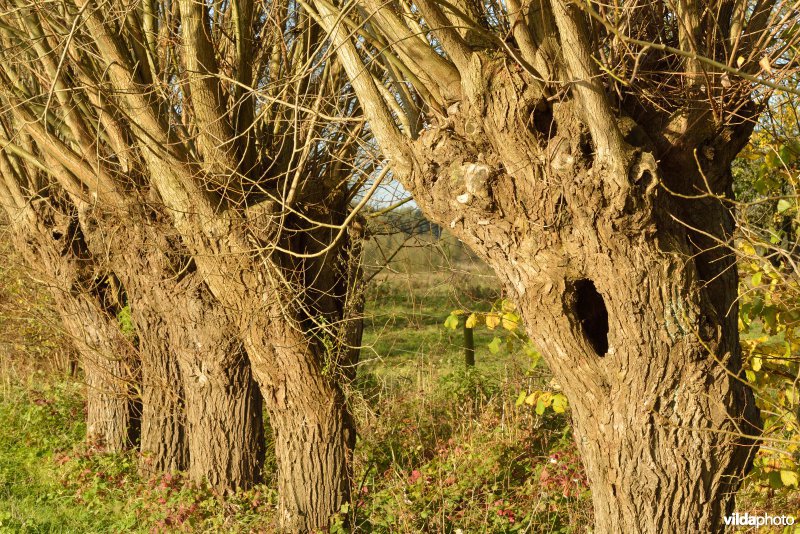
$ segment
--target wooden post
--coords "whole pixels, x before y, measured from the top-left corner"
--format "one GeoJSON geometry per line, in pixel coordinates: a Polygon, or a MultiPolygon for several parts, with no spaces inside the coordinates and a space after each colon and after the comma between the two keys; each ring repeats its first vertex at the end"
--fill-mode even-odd
{"type": "Polygon", "coordinates": [[[465,365],[468,367],[475,367],[475,349],[473,332],[473,328],[468,328],[465,323],[464,328],[464,343],[465,365]]]}

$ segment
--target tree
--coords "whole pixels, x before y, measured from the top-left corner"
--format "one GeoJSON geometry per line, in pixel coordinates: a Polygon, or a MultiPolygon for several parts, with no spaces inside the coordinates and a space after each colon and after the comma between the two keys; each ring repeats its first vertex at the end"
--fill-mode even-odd
{"type": "Polygon", "coordinates": [[[597,532],[721,532],[742,478],[750,468],[760,429],[759,413],[742,372],[737,323],[737,271],[731,247],[735,223],[726,200],[732,196],[731,162],[748,140],[755,119],[782,78],[796,68],[797,13],[788,3],[771,1],[653,2],[484,1],[364,0],[334,5],[324,0],[300,0],[327,31],[357,95],[377,141],[399,179],[429,219],[447,227],[493,267],[528,326],[529,333],[569,398],[576,437],[590,479],[597,532]]]}
{"type": "MultiPolygon", "coordinates": [[[[4,151],[0,156],[0,204],[9,218],[10,235],[15,248],[35,274],[50,289],[54,307],[58,312],[65,332],[73,342],[83,369],[87,387],[87,439],[93,446],[112,452],[127,450],[139,436],[141,410],[134,392],[137,387],[138,363],[135,349],[117,325],[116,314],[120,309],[115,303],[109,284],[111,273],[101,271],[91,261],[83,245],[77,226],[64,209],[64,199],[55,194],[48,202],[29,202],[22,191],[37,184],[38,173],[27,174],[19,161],[11,158],[4,151]]],[[[0,134],[0,139],[6,140],[8,136],[0,134]]]]}
{"type": "MultiPolygon", "coordinates": [[[[377,169],[364,139],[368,132],[339,64],[320,60],[324,34],[293,2],[256,3],[248,0],[211,4],[192,2],[102,2],[28,3],[11,1],[2,5],[0,78],[3,156],[11,169],[0,191],[12,217],[40,205],[64,214],[84,258],[119,281],[122,308],[128,308],[142,362],[143,448],[150,451],[149,469],[180,469],[185,445],[190,474],[223,490],[255,483],[260,473],[262,394],[275,436],[282,528],[294,532],[323,527],[349,498],[350,453],[356,434],[339,381],[352,377],[359,339],[359,301],[351,291],[359,274],[357,238],[347,227],[389,170],[377,169]]],[[[19,234],[26,239],[33,230],[25,225],[19,234]]],[[[69,295],[83,299],[82,287],[69,295]]]]}

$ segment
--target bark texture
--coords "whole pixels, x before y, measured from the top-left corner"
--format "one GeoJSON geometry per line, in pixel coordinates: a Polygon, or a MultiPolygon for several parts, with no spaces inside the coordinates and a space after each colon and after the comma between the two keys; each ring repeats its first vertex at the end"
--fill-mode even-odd
{"type": "Polygon", "coordinates": [[[140,443],[141,460],[140,469],[145,476],[161,473],[173,473],[186,470],[189,465],[189,449],[187,441],[186,416],[186,405],[183,382],[177,358],[173,348],[169,343],[166,321],[151,308],[139,309],[138,299],[135,295],[132,299],[136,306],[136,312],[131,314],[137,333],[142,372],[141,387],[142,409],[142,433],[140,443]]]}
{"type": "Polygon", "coordinates": [[[109,452],[118,452],[130,448],[139,437],[140,421],[140,405],[136,394],[138,378],[138,361],[135,349],[122,333],[116,319],[113,291],[108,285],[109,273],[99,270],[89,254],[73,213],[61,213],[51,206],[41,204],[37,207],[4,205],[11,217],[14,244],[34,273],[46,284],[63,327],[75,346],[83,372],[87,390],[87,438],[90,443],[109,452]]]}
{"type": "MultiPolygon", "coordinates": [[[[734,263],[717,244],[732,242],[732,218],[720,200],[707,198],[700,204],[667,194],[662,185],[674,191],[688,190],[699,172],[696,163],[673,158],[657,163],[658,145],[635,146],[630,135],[621,149],[612,149],[601,158],[576,101],[531,106],[523,77],[490,64],[479,68],[471,81],[482,85],[458,111],[421,136],[413,178],[421,207],[439,223],[445,224],[489,262],[522,312],[532,339],[547,357],[551,369],[569,397],[577,439],[591,484],[597,532],[678,532],[690,528],[711,532],[723,531],[722,517],[732,510],[733,496],[751,461],[760,421],[752,393],[742,380],[736,304],[737,277],[734,263]],[[523,121],[542,113],[547,129],[538,130],[523,121]],[[455,198],[465,193],[471,196],[465,204],[455,198]]],[[[728,166],[748,133],[730,129],[719,143],[714,161],[702,161],[703,170],[722,196],[731,183],[728,166]]]]}
{"type": "Polygon", "coordinates": [[[241,343],[230,312],[222,308],[199,277],[194,264],[166,219],[156,210],[133,207],[121,219],[118,213],[105,214],[98,210],[87,210],[82,215],[82,224],[92,236],[88,243],[98,252],[107,251],[109,263],[127,287],[132,318],[138,332],[143,364],[143,469],[154,471],[187,470],[192,481],[207,482],[219,492],[247,488],[260,481],[264,454],[262,410],[262,397],[251,375],[250,365],[241,343]],[[119,238],[109,246],[105,245],[112,233],[119,238]]]}
{"type": "Polygon", "coordinates": [[[122,336],[114,319],[99,309],[95,300],[82,295],[56,295],[61,289],[53,291],[55,305],[59,312],[64,328],[73,340],[79,353],[87,390],[87,438],[90,443],[108,452],[119,452],[131,448],[139,437],[140,425],[140,405],[136,395],[137,363],[130,342],[122,336]]]}
{"type": "MultiPolygon", "coordinates": [[[[258,340],[256,331],[250,339],[260,347],[270,346],[278,366],[270,367],[270,374],[259,376],[259,382],[273,384],[265,398],[274,434],[275,452],[278,463],[278,481],[280,500],[280,527],[287,532],[306,532],[327,527],[330,516],[339,511],[342,505],[350,500],[351,453],[356,439],[355,428],[341,390],[320,368],[320,356],[312,352],[316,347],[308,345],[304,337],[287,325],[275,324],[270,329],[268,339],[258,340]]],[[[253,369],[257,373],[264,367],[255,359],[253,369]]],[[[250,353],[256,357],[264,357],[263,352],[250,349],[250,353]]]]}
{"type": "MultiPolygon", "coordinates": [[[[723,516],[732,511],[735,492],[751,464],[761,424],[752,392],[743,379],[737,327],[737,273],[729,248],[733,239],[733,220],[725,199],[731,198],[731,161],[748,140],[753,124],[739,119],[756,113],[748,103],[741,104],[737,118],[720,119],[710,102],[689,96],[670,113],[629,96],[610,101],[597,66],[584,17],[575,6],[553,1],[514,34],[518,43],[528,40],[527,62],[469,48],[445,23],[434,30],[458,74],[460,86],[438,84],[451,95],[446,111],[432,102],[427,124],[415,135],[402,136],[377,88],[359,72],[365,67],[355,48],[330,19],[323,19],[384,152],[391,157],[397,174],[427,217],[448,228],[490,264],[523,315],[529,334],[570,399],[575,432],[591,484],[597,531],[606,533],[723,532],[723,516]],[[553,75],[559,71],[577,82],[563,85],[553,75]],[[543,68],[554,46],[553,68],[543,68]]],[[[430,1],[418,2],[423,15],[436,26],[442,14],[430,1]]],[[[324,18],[335,16],[323,3],[316,4],[324,18]]]]}

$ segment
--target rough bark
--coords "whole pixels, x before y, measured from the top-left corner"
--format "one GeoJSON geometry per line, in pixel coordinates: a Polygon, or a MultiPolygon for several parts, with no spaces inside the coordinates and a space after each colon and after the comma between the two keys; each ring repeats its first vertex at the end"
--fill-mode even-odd
{"type": "Polygon", "coordinates": [[[551,103],[539,84],[522,71],[476,53],[462,73],[463,99],[431,123],[398,159],[402,179],[425,214],[437,223],[445,225],[489,263],[502,280],[508,297],[517,302],[532,338],[570,399],[575,434],[591,483],[597,532],[722,532],[724,515],[732,510],[734,494],[751,463],[760,426],[752,392],[742,379],[737,323],[735,263],[724,247],[732,241],[733,223],[724,200],[730,193],[730,163],[749,135],[747,124],[714,125],[702,110],[682,119],[694,129],[677,155],[672,136],[680,126],[636,116],[636,109],[588,117],[594,107],[603,107],[602,94],[591,92],[591,106],[583,106],[580,90],[551,103]],[[711,194],[697,195],[705,179],[711,194]],[[695,146],[707,147],[696,160],[692,150],[695,146]],[[592,133],[603,130],[602,140],[592,133]]]}
{"type": "Polygon", "coordinates": [[[260,481],[264,450],[261,396],[252,378],[249,363],[238,336],[232,316],[210,294],[170,226],[157,212],[136,208],[120,220],[117,215],[88,210],[81,214],[82,224],[92,238],[88,240],[90,246],[107,251],[109,263],[127,287],[132,317],[138,331],[143,363],[143,431],[142,450],[145,469],[167,471],[188,469],[191,480],[206,482],[219,491],[247,488],[260,481]],[[106,248],[107,236],[115,233],[119,238],[106,248]]]}
{"type": "Polygon", "coordinates": [[[273,431],[278,469],[279,510],[281,530],[287,532],[307,532],[327,528],[331,515],[338,512],[343,504],[349,502],[350,494],[351,455],[356,436],[354,424],[343,395],[331,376],[325,376],[320,364],[322,358],[314,352],[320,350],[318,346],[310,345],[302,334],[288,325],[275,322],[270,325],[266,338],[256,330],[250,335],[248,350],[254,360],[253,368],[257,375],[261,369],[268,369],[269,374],[259,376],[259,381],[273,386],[263,389],[273,431]],[[267,367],[260,358],[274,358],[278,365],[267,367]],[[263,348],[272,346],[272,354],[265,354],[263,348]]]}
{"type": "MultiPolygon", "coordinates": [[[[150,309],[140,309],[137,305],[137,312],[132,316],[136,326],[141,362],[141,371],[142,425],[140,447],[141,456],[140,469],[145,476],[160,473],[172,473],[185,470],[189,465],[189,450],[187,442],[186,420],[184,391],[181,374],[176,355],[168,342],[167,327],[164,320],[150,309]]],[[[132,297],[135,303],[138,298],[132,297]]]]}
{"type": "Polygon", "coordinates": [[[61,317],[63,327],[75,344],[79,354],[87,390],[87,439],[93,445],[109,452],[118,452],[131,448],[138,437],[140,424],[140,406],[136,397],[135,377],[137,364],[130,343],[122,335],[114,319],[98,308],[96,301],[83,294],[71,295],[63,294],[61,288],[54,288],[53,293],[55,305],[61,317]]]}
{"type": "Polygon", "coordinates": [[[260,481],[264,454],[264,443],[261,394],[252,376],[249,362],[228,315],[217,308],[212,297],[204,286],[194,287],[182,288],[179,301],[183,301],[181,328],[172,329],[171,337],[181,366],[186,399],[190,457],[189,474],[193,480],[205,480],[213,487],[219,490],[247,489],[260,481]]]}
{"type": "Polygon", "coordinates": [[[138,367],[135,350],[119,328],[105,282],[107,274],[99,271],[88,253],[74,218],[41,204],[36,208],[28,206],[15,209],[8,205],[4,206],[9,212],[14,244],[38,279],[44,283],[52,296],[54,307],[60,317],[63,327],[75,346],[87,388],[87,440],[95,446],[111,452],[118,452],[130,448],[139,437],[140,406],[136,396],[138,367]]]}

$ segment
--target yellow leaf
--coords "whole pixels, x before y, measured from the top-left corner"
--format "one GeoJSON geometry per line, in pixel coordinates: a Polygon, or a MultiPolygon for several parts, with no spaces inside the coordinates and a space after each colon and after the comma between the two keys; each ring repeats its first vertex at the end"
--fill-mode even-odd
{"type": "Polygon", "coordinates": [[[519,318],[516,314],[512,313],[504,313],[502,317],[502,323],[503,327],[507,330],[512,331],[517,328],[519,322],[519,318]]]}
{"type": "Polygon", "coordinates": [[[786,470],[781,470],[780,474],[781,482],[786,486],[792,486],[797,487],[800,480],[796,471],[786,470]]]}
{"type": "Polygon", "coordinates": [[[553,396],[552,405],[554,412],[559,413],[564,413],[568,404],[567,399],[564,395],[559,393],[553,396]]]}
{"type": "Polygon", "coordinates": [[[472,312],[465,322],[465,327],[469,329],[474,328],[477,323],[477,316],[474,312],[473,314],[472,312]]]}
{"type": "Polygon", "coordinates": [[[759,60],[759,64],[763,70],[770,74],[773,74],[773,69],[772,71],[771,63],[768,57],[764,56],[759,60]]]}
{"type": "Polygon", "coordinates": [[[513,302],[504,299],[501,304],[501,308],[503,312],[513,312],[516,310],[516,306],[513,302]]]}
{"type": "Polygon", "coordinates": [[[501,320],[498,315],[493,313],[489,313],[486,317],[486,324],[489,329],[492,330],[500,324],[501,320]]]}
{"type": "Polygon", "coordinates": [[[751,367],[754,372],[758,372],[762,367],[763,362],[760,356],[753,356],[751,360],[751,367]]]}

